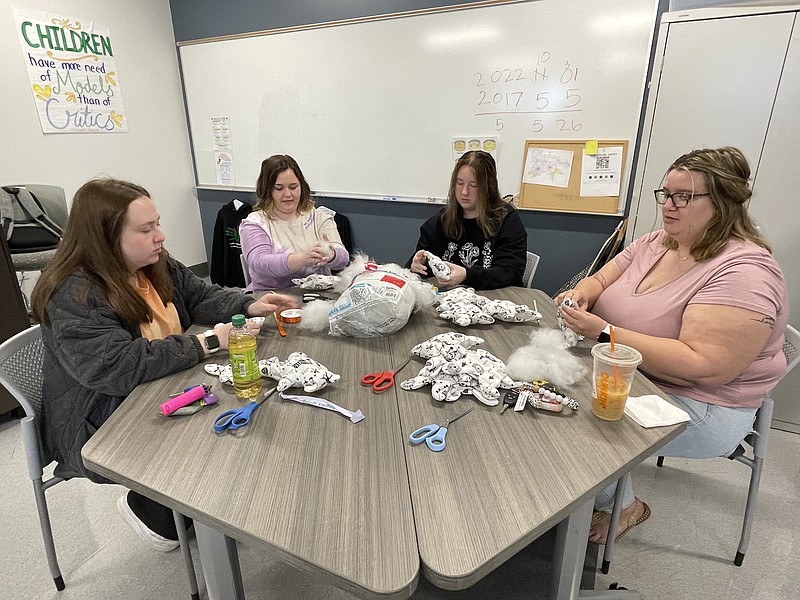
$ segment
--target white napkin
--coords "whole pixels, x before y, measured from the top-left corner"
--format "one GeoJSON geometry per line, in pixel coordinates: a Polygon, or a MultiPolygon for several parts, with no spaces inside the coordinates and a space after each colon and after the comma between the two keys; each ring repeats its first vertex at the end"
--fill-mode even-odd
{"type": "Polygon", "coordinates": [[[628,397],[625,407],[624,413],[641,426],[647,428],[672,425],[691,420],[689,415],[684,411],[656,395],[646,395],[639,397],[628,397]]]}

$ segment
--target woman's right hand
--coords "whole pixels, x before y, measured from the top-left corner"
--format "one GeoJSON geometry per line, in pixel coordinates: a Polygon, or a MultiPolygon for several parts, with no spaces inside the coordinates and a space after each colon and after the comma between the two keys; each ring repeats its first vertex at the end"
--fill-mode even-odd
{"type": "Polygon", "coordinates": [[[554,300],[555,306],[560,306],[565,298],[570,298],[574,306],[576,306],[581,309],[586,310],[588,306],[588,299],[582,291],[574,288],[561,293],[554,300]]]}
{"type": "Polygon", "coordinates": [[[321,243],[318,243],[305,251],[292,253],[289,257],[289,267],[291,271],[298,271],[304,267],[316,268],[328,262],[330,257],[326,252],[321,243]]]}
{"type": "Polygon", "coordinates": [[[419,250],[421,251],[416,252],[412,260],[410,268],[412,272],[419,274],[423,276],[428,276],[427,263],[427,256],[424,250],[419,250]]]}

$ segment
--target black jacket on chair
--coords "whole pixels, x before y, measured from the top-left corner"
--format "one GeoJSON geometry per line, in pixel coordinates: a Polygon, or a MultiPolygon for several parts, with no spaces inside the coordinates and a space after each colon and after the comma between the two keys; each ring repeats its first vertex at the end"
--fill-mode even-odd
{"type": "Polygon", "coordinates": [[[240,260],[241,252],[241,247],[239,235],[239,225],[244,218],[252,212],[251,206],[238,200],[232,200],[221,207],[217,214],[212,241],[212,251],[210,269],[210,278],[213,283],[228,287],[245,287],[245,282],[240,260]]]}

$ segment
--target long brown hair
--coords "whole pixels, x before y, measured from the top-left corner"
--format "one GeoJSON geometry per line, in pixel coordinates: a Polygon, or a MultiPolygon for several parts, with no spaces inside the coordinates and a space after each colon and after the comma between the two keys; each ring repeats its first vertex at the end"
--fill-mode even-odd
{"type": "MultiPolygon", "coordinates": [[[[714,206],[714,215],[708,224],[704,233],[691,249],[691,254],[697,262],[716,256],[723,249],[731,237],[753,242],[771,252],[770,245],[757,230],[747,210],[747,204],[753,194],[749,184],[750,168],[747,160],[741,151],[733,147],[723,147],[718,149],[705,149],[695,150],[681,156],[669,167],[667,174],[673,170],[677,169],[704,174],[711,200],[714,206]]],[[[678,248],[677,242],[669,236],[665,236],[664,245],[673,250],[678,248]]]]}
{"type": "MultiPolygon", "coordinates": [[[[64,233],[55,255],[43,271],[32,293],[32,307],[34,319],[49,326],[51,322],[47,306],[53,294],[70,275],[81,270],[104,292],[109,303],[129,327],[149,322],[154,318],[151,310],[129,282],[130,275],[120,243],[120,238],[127,219],[127,211],[131,202],[142,197],[150,197],[147,190],[130,182],[108,178],[89,181],[75,193],[64,233]]],[[[151,282],[165,304],[172,301],[173,285],[166,267],[167,251],[162,249],[158,262],[140,269],[151,282]]],[[[88,301],[89,286],[80,292],[79,301],[88,301]]]]}
{"type": "Polygon", "coordinates": [[[301,194],[297,209],[300,213],[309,211],[315,206],[311,197],[311,189],[295,159],[288,155],[274,155],[262,161],[260,174],[257,181],[256,190],[257,201],[254,206],[254,210],[264,210],[268,218],[274,218],[274,208],[271,194],[278,176],[286,170],[291,170],[300,182],[301,194]]]}
{"type": "Polygon", "coordinates": [[[510,208],[509,204],[502,199],[498,187],[496,166],[493,158],[489,153],[482,151],[469,151],[461,156],[455,164],[451,177],[447,206],[443,209],[442,224],[444,233],[449,238],[456,240],[464,234],[463,210],[457,200],[455,192],[457,178],[459,170],[465,166],[471,167],[475,173],[477,184],[477,222],[486,237],[491,238],[499,229],[503,219],[510,208]]]}

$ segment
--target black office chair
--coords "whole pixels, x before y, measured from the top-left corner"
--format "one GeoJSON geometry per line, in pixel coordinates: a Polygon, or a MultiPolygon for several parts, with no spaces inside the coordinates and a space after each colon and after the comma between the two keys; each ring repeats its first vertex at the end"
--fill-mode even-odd
{"type": "MultiPolygon", "coordinates": [[[[65,584],[58,564],[45,492],[56,484],[67,480],[68,474],[57,472],[45,480],[44,469],[54,461],[46,451],[40,432],[43,348],[39,324],[15,335],[0,345],[0,382],[19,403],[26,414],[21,422],[29,475],[32,482],[48,565],[57,590],[65,590],[65,584]]],[[[182,553],[186,564],[192,600],[199,600],[197,582],[183,517],[173,510],[182,553]]]]}
{"type": "MultiPolygon", "coordinates": [[[[65,227],[68,217],[68,209],[64,189],[58,186],[39,184],[22,184],[2,187],[7,188],[21,188],[30,192],[39,202],[47,217],[56,227],[56,231],[61,230],[65,227]]],[[[35,249],[28,251],[18,251],[11,249],[12,261],[17,272],[34,271],[41,271],[55,254],[55,249],[35,249]]]]}

